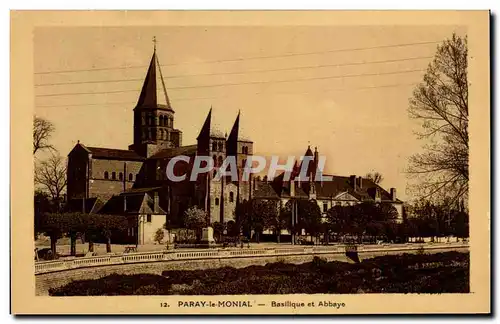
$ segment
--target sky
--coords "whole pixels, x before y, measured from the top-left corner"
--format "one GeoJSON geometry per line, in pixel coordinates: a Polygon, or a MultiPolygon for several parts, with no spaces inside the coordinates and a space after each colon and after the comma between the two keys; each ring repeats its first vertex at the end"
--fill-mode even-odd
{"type": "Polygon", "coordinates": [[[56,130],[50,141],[64,157],[78,141],[88,146],[127,149],[133,138],[133,112],[153,50],[153,36],[157,41],[157,53],[175,116],[174,126],[183,131],[183,145],[193,145],[209,110],[213,108],[212,119],[217,128],[228,134],[239,110],[242,135],[254,141],[254,155],[302,155],[310,144],[326,157],[325,173],[348,176],[377,171],[383,174],[382,187],[396,187],[399,198],[406,199],[407,177],[405,173],[409,156],[419,151],[424,143],[413,134],[420,126],[408,117],[408,101],[416,84],[421,82],[426,68],[435,53],[437,45],[454,32],[465,33],[460,26],[426,26],[348,26],[218,27],[214,26],[192,27],[39,27],[34,31],[35,101],[35,114],[53,122],[56,130]]]}

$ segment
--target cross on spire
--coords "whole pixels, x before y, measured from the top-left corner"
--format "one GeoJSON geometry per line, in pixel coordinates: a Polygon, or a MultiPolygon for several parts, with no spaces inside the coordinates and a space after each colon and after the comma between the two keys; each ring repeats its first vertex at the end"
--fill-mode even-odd
{"type": "Polygon", "coordinates": [[[154,52],[156,52],[156,45],[157,43],[156,36],[153,36],[153,41],[152,39],[154,47],[154,52]]]}

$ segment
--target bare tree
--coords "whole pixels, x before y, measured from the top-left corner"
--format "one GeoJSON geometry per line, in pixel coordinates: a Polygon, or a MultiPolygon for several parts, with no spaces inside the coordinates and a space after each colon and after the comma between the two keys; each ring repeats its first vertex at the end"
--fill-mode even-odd
{"type": "Polygon", "coordinates": [[[376,184],[380,184],[383,180],[384,179],[381,173],[377,172],[372,172],[374,173],[369,173],[365,176],[366,178],[371,180],[376,184]]]}
{"type": "Polygon", "coordinates": [[[468,164],[469,152],[468,119],[467,36],[463,38],[455,34],[451,37],[438,46],[434,60],[428,66],[423,82],[417,86],[409,103],[409,111],[410,117],[421,122],[423,131],[417,133],[418,138],[426,140],[423,152],[412,156],[409,161],[409,173],[416,181],[412,188],[416,194],[422,198],[436,199],[451,198],[451,202],[466,198],[468,193],[469,168],[468,164]]]}
{"type": "Polygon", "coordinates": [[[60,200],[62,191],[65,189],[67,183],[66,172],[66,164],[63,158],[57,153],[51,155],[47,160],[39,161],[35,167],[35,176],[34,180],[36,184],[40,185],[43,189],[49,192],[53,200],[60,200]]]}
{"type": "Polygon", "coordinates": [[[55,129],[51,121],[49,121],[40,117],[34,116],[33,131],[33,155],[39,150],[48,149],[53,149],[53,145],[50,145],[48,141],[55,129]]]}

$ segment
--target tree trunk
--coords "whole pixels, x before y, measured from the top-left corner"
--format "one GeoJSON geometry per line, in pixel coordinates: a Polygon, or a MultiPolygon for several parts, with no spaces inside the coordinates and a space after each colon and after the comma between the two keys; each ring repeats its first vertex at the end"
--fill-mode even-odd
{"type": "Polygon", "coordinates": [[[109,236],[107,237],[106,246],[106,251],[107,253],[111,253],[111,237],[109,236]]]}
{"type": "Polygon", "coordinates": [[[85,244],[86,242],[85,233],[81,233],[80,238],[82,242],[82,244],[85,244]]]}
{"type": "Polygon", "coordinates": [[[256,231],[256,242],[259,243],[260,243],[260,232],[258,231],[256,231]]]}
{"type": "Polygon", "coordinates": [[[94,242],[91,240],[88,241],[89,245],[89,252],[94,252],[94,242]]]}
{"type": "Polygon", "coordinates": [[[281,230],[278,230],[277,233],[277,243],[280,243],[281,239],[281,230]]]}
{"type": "Polygon", "coordinates": [[[75,232],[71,232],[70,235],[70,255],[72,256],[76,256],[76,234],[75,232]]]}
{"type": "Polygon", "coordinates": [[[57,240],[57,236],[53,235],[50,235],[51,247],[52,255],[54,259],[55,257],[57,252],[56,247],[57,240]]]}

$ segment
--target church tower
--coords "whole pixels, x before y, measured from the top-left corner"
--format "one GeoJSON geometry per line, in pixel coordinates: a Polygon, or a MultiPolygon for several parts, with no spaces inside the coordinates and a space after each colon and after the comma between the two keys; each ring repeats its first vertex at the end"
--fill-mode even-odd
{"type": "Polygon", "coordinates": [[[133,144],[129,146],[129,149],[136,151],[138,154],[147,158],[164,149],[179,147],[182,145],[182,132],[174,127],[174,111],[172,107],[167,93],[159,61],[156,52],[156,42],[155,47],[136,107],[134,109],[134,135],[133,144]]]}

